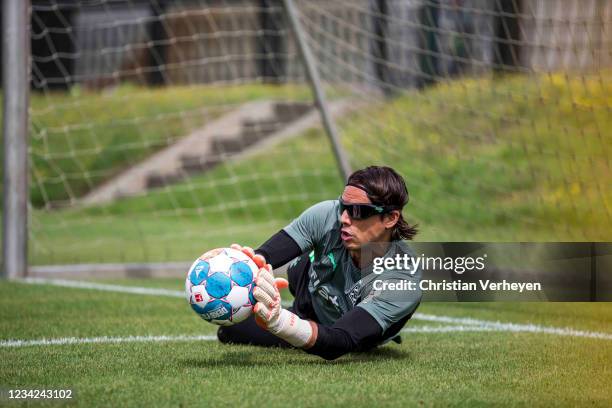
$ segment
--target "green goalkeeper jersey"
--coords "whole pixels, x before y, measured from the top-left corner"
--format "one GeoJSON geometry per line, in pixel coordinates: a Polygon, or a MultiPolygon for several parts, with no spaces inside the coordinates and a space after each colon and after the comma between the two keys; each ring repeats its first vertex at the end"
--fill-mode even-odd
{"type": "MultiPolygon", "coordinates": [[[[373,264],[361,270],[354,265],[349,253],[343,244],[340,235],[341,228],[339,203],[338,199],[321,202],[304,211],[301,215],[283,229],[300,247],[305,252],[310,251],[311,262],[309,272],[309,287],[315,312],[322,324],[331,325],[344,314],[355,307],[360,307],[367,311],[379,324],[384,332],[393,324],[414,311],[420,302],[422,294],[419,285],[422,274],[421,270],[401,269],[386,269],[381,273],[374,273],[373,264]],[[405,288],[411,285],[413,289],[389,290],[390,284],[405,288]]],[[[404,241],[392,241],[384,258],[408,255],[413,258],[413,252],[404,241]]]]}

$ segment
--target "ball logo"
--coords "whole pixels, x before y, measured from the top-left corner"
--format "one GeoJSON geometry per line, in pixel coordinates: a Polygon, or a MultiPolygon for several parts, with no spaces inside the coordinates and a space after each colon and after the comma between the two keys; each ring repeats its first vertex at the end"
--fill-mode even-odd
{"type": "Polygon", "coordinates": [[[229,311],[223,306],[219,306],[219,307],[207,313],[202,313],[202,317],[209,320],[224,316],[229,311]]]}
{"type": "Polygon", "coordinates": [[[194,298],[196,302],[201,302],[203,301],[203,297],[201,293],[196,293],[195,295],[194,293],[194,298]]]}

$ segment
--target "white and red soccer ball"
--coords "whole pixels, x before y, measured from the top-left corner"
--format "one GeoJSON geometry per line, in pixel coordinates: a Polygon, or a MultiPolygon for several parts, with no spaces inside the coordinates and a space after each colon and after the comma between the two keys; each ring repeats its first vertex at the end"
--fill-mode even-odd
{"type": "Polygon", "coordinates": [[[253,296],[253,290],[255,286],[254,280],[258,269],[255,263],[241,251],[230,248],[218,248],[207,252],[195,260],[188,272],[185,285],[187,298],[192,308],[202,319],[215,324],[227,326],[243,321],[252,314],[252,309],[256,302],[253,296]]]}

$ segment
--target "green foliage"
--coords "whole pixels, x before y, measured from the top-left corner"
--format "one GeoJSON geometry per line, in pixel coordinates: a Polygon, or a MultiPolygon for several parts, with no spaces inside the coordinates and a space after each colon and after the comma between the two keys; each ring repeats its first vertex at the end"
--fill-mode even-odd
{"type": "MultiPolygon", "coordinates": [[[[406,178],[412,199],[405,211],[408,221],[420,224],[420,241],[610,241],[612,228],[612,199],[610,158],[612,154],[612,117],[608,112],[612,102],[612,76],[604,73],[593,77],[568,77],[556,75],[540,77],[508,76],[492,79],[465,79],[439,84],[423,92],[411,91],[383,104],[374,104],[340,122],[343,144],[347,149],[354,168],[372,164],[392,165],[406,178]]],[[[33,249],[31,257],[34,263],[174,260],[190,259],[207,248],[227,245],[235,241],[256,246],[316,201],[336,198],[343,188],[327,139],[322,131],[313,131],[237,161],[231,161],[185,182],[152,191],[144,197],[131,198],[92,208],[33,213],[33,249]]]]}
{"type": "Polygon", "coordinates": [[[372,119],[359,117],[351,122],[344,137],[352,149],[352,156],[361,166],[373,162],[393,166],[405,176],[413,199],[411,212],[427,231],[432,226],[440,230],[431,237],[436,240],[462,240],[451,230],[464,230],[467,240],[607,240],[612,230],[612,192],[609,181],[612,177],[612,116],[608,114],[612,99],[612,76],[601,75],[590,77],[540,77],[508,76],[496,79],[462,80],[439,84],[425,92],[410,92],[390,103],[382,105],[371,114],[372,119]],[[380,152],[373,160],[366,152],[380,152]]]}
{"type": "Polygon", "coordinates": [[[31,100],[30,156],[31,162],[31,201],[34,207],[42,207],[52,202],[68,201],[81,197],[93,188],[130,166],[182,137],[228,110],[244,102],[261,99],[304,99],[309,95],[305,87],[258,85],[216,86],[205,85],[164,88],[143,88],[127,85],[106,92],[85,92],[75,87],[72,92],[33,94],[31,100]]]}

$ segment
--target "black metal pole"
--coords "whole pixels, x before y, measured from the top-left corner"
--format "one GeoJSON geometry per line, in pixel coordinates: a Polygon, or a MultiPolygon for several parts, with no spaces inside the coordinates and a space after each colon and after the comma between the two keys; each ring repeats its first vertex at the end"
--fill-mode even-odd
{"type": "Polygon", "coordinates": [[[375,0],[372,4],[372,20],[374,35],[373,45],[374,71],[381,91],[387,96],[392,96],[394,92],[391,71],[389,64],[389,50],[388,46],[389,24],[389,6],[387,0],[375,0]]]}
{"type": "Polygon", "coordinates": [[[520,26],[519,17],[522,7],[521,0],[496,0],[495,27],[494,60],[494,67],[496,71],[501,72],[511,71],[520,65],[520,26]]]}
{"type": "Polygon", "coordinates": [[[151,4],[151,20],[148,24],[147,30],[151,44],[149,48],[148,65],[151,69],[147,76],[147,83],[150,85],[166,85],[166,79],[167,47],[168,34],[165,26],[164,16],[167,8],[167,4],[165,0],[154,0],[151,4]]]}
{"type": "Polygon", "coordinates": [[[423,87],[435,83],[439,73],[439,56],[438,37],[439,15],[439,5],[438,0],[430,0],[419,10],[419,23],[421,27],[421,42],[420,47],[422,51],[419,60],[420,69],[421,75],[417,82],[417,87],[423,87]]]}
{"type": "Polygon", "coordinates": [[[590,256],[591,260],[590,267],[590,301],[595,302],[597,299],[597,289],[596,280],[597,274],[596,243],[592,242],[590,246],[590,256]]]}
{"type": "Polygon", "coordinates": [[[261,29],[261,35],[258,42],[259,48],[259,75],[265,82],[276,83],[284,82],[286,74],[285,69],[286,66],[283,55],[283,51],[285,45],[283,37],[284,17],[282,10],[282,5],[279,0],[260,0],[260,4],[259,17],[261,29]]]}

